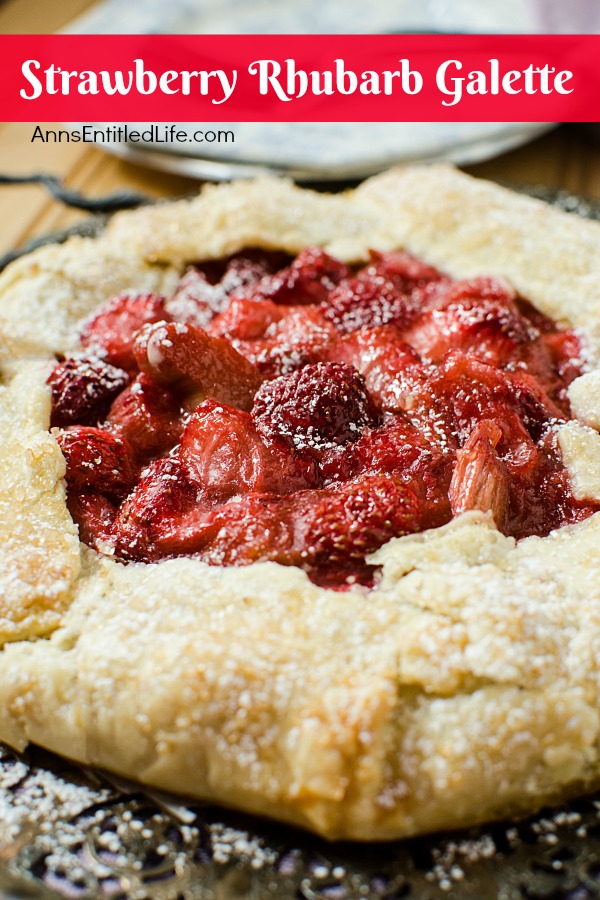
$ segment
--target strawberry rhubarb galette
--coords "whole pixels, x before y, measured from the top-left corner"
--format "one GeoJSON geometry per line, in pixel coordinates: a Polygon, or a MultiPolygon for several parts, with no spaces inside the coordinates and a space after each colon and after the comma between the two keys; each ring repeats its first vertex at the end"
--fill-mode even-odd
{"type": "Polygon", "coordinates": [[[29,741],[152,784],[296,823],[332,838],[388,839],[525,811],[600,783],[600,377],[596,355],[600,330],[600,227],[441,166],[391,171],[344,195],[315,194],[274,179],[207,189],[198,199],[117,215],[102,236],[45,248],[13,264],[0,279],[1,418],[0,497],[5,513],[0,524],[0,737],[20,749],[29,741]]]}
{"type": "Polygon", "coordinates": [[[84,543],[120,560],[152,562],[185,554],[214,565],[244,565],[269,560],[302,568],[315,583],[338,588],[359,582],[372,586],[378,571],[365,558],[393,538],[438,527],[470,509],[489,514],[499,531],[520,538],[584,520],[600,507],[596,502],[577,498],[561,454],[557,425],[571,419],[567,387],[582,372],[580,339],[521,300],[507,283],[495,278],[452,279],[402,251],[372,253],[368,263],[349,267],[317,248],[308,248],[291,260],[264,251],[244,250],[221,262],[194,265],[181,277],[170,300],[151,292],[124,292],[108,300],[81,325],[82,349],[56,363],[48,378],[52,398],[51,425],[66,462],[67,503],[84,543]]]}

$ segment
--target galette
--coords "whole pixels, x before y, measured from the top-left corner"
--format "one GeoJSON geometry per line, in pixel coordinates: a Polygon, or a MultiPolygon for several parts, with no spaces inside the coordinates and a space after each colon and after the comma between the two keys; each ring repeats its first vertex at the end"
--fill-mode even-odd
{"type": "Polygon", "coordinates": [[[0,277],[0,739],[21,750],[31,741],[72,759],[158,787],[300,825],[332,839],[386,840],[523,813],[596,786],[600,774],[600,225],[442,166],[394,169],[342,194],[318,194],[274,177],[204,189],[197,199],[166,203],[116,215],[100,236],[46,246],[14,262],[0,277]]]}

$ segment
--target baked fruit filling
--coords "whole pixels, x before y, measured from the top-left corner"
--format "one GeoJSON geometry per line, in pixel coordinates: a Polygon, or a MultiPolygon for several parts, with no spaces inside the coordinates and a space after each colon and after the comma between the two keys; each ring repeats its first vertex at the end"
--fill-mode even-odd
{"type": "Polygon", "coordinates": [[[368,265],[349,267],[318,249],[306,249],[295,260],[278,253],[249,249],[227,260],[190,266],[171,298],[132,292],[112,298],[83,324],[79,353],[58,361],[48,379],[52,394],[52,424],[65,457],[69,507],[85,544],[121,560],[150,562],[185,554],[215,565],[244,565],[266,559],[303,568],[314,582],[331,587],[372,583],[375,571],[365,558],[391,538],[442,525],[467,509],[489,512],[499,530],[520,539],[585,519],[600,507],[574,499],[560,455],[555,426],[570,417],[566,388],[581,371],[579,339],[536,310],[500,279],[484,277],[458,282],[404,252],[372,253],[368,265]]]}

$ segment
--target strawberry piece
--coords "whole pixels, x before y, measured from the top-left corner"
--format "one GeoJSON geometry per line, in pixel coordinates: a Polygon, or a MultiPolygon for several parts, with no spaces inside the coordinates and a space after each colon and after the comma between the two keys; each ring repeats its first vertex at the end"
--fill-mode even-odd
{"type": "Polygon", "coordinates": [[[343,280],[322,303],[320,308],[324,316],[343,334],[348,334],[362,328],[371,328],[393,322],[404,328],[414,317],[419,312],[410,294],[399,291],[391,281],[378,277],[367,277],[365,274],[343,280]]]}
{"type": "Polygon", "coordinates": [[[286,315],[286,310],[269,300],[260,300],[241,298],[233,298],[225,311],[216,317],[210,328],[210,333],[215,336],[224,337],[245,341],[250,341],[263,337],[270,326],[286,315]]]}
{"type": "Polygon", "coordinates": [[[229,259],[221,280],[221,284],[226,292],[231,296],[238,296],[259,283],[262,279],[279,271],[289,264],[290,258],[283,252],[249,249],[229,259]]]}
{"type": "Polygon", "coordinates": [[[165,303],[165,308],[168,318],[174,321],[192,324],[197,327],[207,328],[214,316],[226,307],[228,299],[226,292],[219,286],[210,284],[205,274],[195,267],[190,267],[179,280],[175,292],[165,303]]]}
{"type": "Polygon", "coordinates": [[[211,334],[228,338],[242,355],[256,365],[265,377],[270,378],[293,371],[310,362],[321,361],[329,344],[338,338],[337,330],[327,321],[315,306],[281,307],[269,300],[254,300],[234,298],[225,312],[215,318],[210,328],[211,334]]]}
{"type": "Polygon", "coordinates": [[[209,260],[198,264],[198,268],[207,279],[210,284],[217,285],[228,296],[247,294],[251,292],[245,290],[258,284],[264,276],[275,273],[289,265],[290,257],[285,252],[264,250],[256,248],[246,248],[239,253],[222,260],[209,260]]]}
{"type": "Polygon", "coordinates": [[[224,263],[220,261],[209,262],[189,268],[180,279],[173,295],[166,303],[167,311],[174,321],[192,324],[198,327],[207,328],[217,314],[227,312],[231,296],[252,288],[266,275],[273,272],[279,267],[286,265],[288,259],[284,254],[280,254],[248,250],[241,255],[231,258],[224,263]]]}
{"type": "Polygon", "coordinates": [[[281,494],[303,489],[317,483],[318,477],[315,463],[310,457],[290,451],[283,441],[267,447],[248,413],[207,400],[198,407],[186,425],[181,440],[180,456],[192,479],[211,495],[217,494],[224,499],[253,492],[273,492],[281,494]]]}
{"type": "Polygon", "coordinates": [[[390,324],[369,329],[364,329],[344,337],[340,342],[330,345],[328,355],[330,359],[353,365],[364,377],[367,388],[377,404],[383,409],[395,412],[412,408],[414,394],[419,392],[426,379],[426,370],[418,354],[402,338],[402,333],[395,325],[390,324]]]}
{"type": "Polygon", "coordinates": [[[79,539],[87,545],[104,552],[113,545],[113,525],[118,512],[115,505],[107,498],[101,494],[86,492],[79,494],[69,490],[68,501],[68,507],[72,517],[79,530],[79,539]]]}
{"type": "Polygon", "coordinates": [[[73,426],[57,434],[57,440],[66,461],[66,481],[68,486],[80,491],[95,488],[101,489],[103,493],[119,496],[134,483],[136,471],[133,461],[133,452],[128,442],[97,428],[82,426],[73,426]]]}
{"type": "Polygon", "coordinates": [[[404,334],[404,339],[420,354],[435,362],[441,360],[450,349],[459,349],[466,353],[471,353],[490,365],[503,366],[514,360],[520,359],[519,352],[521,345],[529,344],[539,336],[539,332],[520,314],[514,301],[514,296],[503,283],[491,278],[478,278],[449,285],[436,305],[422,314],[404,334]]]}
{"type": "Polygon", "coordinates": [[[158,383],[144,373],[140,373],[129,387],[116,398],[111,407],[106,420],[106,424],[112,433],[128,441],[141,459],[170,449],[178,442],[182,432],[184,412],[177,394],[172,388],[158,383]]]}
{"type": "Polygon", "coordinates": [[[332,566],[347,566],[364,562],[366,555],[376,550],[393,537],[421,530],[426,520],[426,509],[414,492],[397,478],[387,475],[373,475],[359,478],[319,492],[309,492],[297,495],[295,514],[295,544],[302,548],[301,554],[305,566],[317,569],[332,566]]]}
{"type": "Polygon", "coordinates": [[[62,427],[77,423],[89,425],[96,425],[105,415],[112,400],[129,382],[129,375],[124,371],[111,365],[99,356],[79,354],[56,364],[46,382],[51,387],[52,405],[50,425],[62,427]]]}
{"type": "Polygon", "coordinates": [[[438,445],[427,440],[419,429],[400,415],[392,417],[377,429],[365,429],[359,439],[353,444],[326,451],[318,465],[325,484],[342,481],[366,475],[389,474],[396,476],[413,489],[419,496],[438,501],[447,495],[451,473],[451,457],[447,454],[443,454],[438,445]]]}
{"type": "Polygon", "coordinates": [[[517,295],[515,301],[520,314],[526,318],[539,333],[543,335],[556,332],[556,323],[549,317],[536,308],[532,303],[521,296],[517,295]]]}
{"type": "Polygon", "coordinates": [[[412,423],[399,415],[393,417],[378,429],[366,429],[356,443],[347,452],[355,459],[359,474],[391,473],[406,478],[415,476],[419,479],[423,478],[427,470],[432,470],[441,457],[440,451],[425,438],[412,423]]]}
{"type": "Polygon", "coordinates": [[[496,448],[502,437],[502,430],[493,422],[489,420],[479,422],[462,449],[458,451],[454,470],[449,490],[449,499],[454,516],[469,510],[477,510],[491,513],[497,528],[503,531],[507,525],[509,498],[509,484],[507,468],[499,457],[496,448]]]}
{"type": "Polygon", "coordinates": [[[263,559],[287,560],[291,551],[291,532],[286,520],[286,498],[254,493],[231,500],[204,492],[191,478],[186,463],[176,456],[157,460],[144,471],[138,484],[122,507],[113,528],[116,551],[123,558],[152,562],[165,556],[193,555],[213,564],[245,564],[263,559]]]}
{"type": "Polygon", "coordinates": [[[182,382],[184,388],[201,392],[206,396],[243,410],[250,410],[253,399],[263,379],[256,367],[242,356],[227,340],[213,336],[194,326],[177,323],[160,323],[143,329],[136,341],[135,352],[140,369],[161,382],[182,382]]]}
{"type": "Polygon", "coordinates": [[[534,440],[538,440],[547,429],[548,423],[552,421],[557,422],[564,421],[564,417],[560,409],[552,400],[537,379],[528,372],[523,371],[519,372],[507,372],[506,376],[509,383],[510,400],[512,405],[516,405],[521,420],[534,440]]]}
{"type": "Polygon", "coordinates": [[[481,419],[501,420],[516,412],[536,441],[551,421],[561,417],[560,411],[543,390],[535,378],[526,372],[513,373],[501,371],[459,351],[448,354],[443,364],[432,372],[423,385],[420,393],[415,394],[411,418],[433,440],[438,440],[450,448],[462,446],[481,419]]]}
{"type": "Polygon", "coordinates": [[[281,438],[293,448],[315,454],[335,445],[357,440],[363,428],[377,423],[378,414],[361,375],[354,368],[338,363],[317,363],[264,384],[256,396],[252,416],[259,431],[266,439],[281,438]]]}
{"type": "Polygon", "coordinates": [[[370,251],[371,260],[369,265],[359,270],[359,275],[372,279],[377,278],[389,281],[401,292],[407,292],[417,287],[421,287],[431,282],[448,281],[447,277],[435,268],[416,258],[404,250],[385,252],[370,251]]]}
{"type": "Polygon", "coordinates": [[[141,551],[149,559],[156,550],[162,555],[193,555],[213,565],[246,565],[253,562],[271,560],[284,565],[300,565],[312,573],[332,566],[348,575],[356,565],[361,567],[367,554],[375,550],[392,537],[418,530],[424,521],[424,508],[410,489],[391,476],[371,476],[323,491],[301,491],[287,498],[253,493],[239,500],[233,500],[213,510],[200,503],[174,519],[168,515],[155,520],[157,524],[146,531],[146,543],[132,549],[139,555],[141,551]]]}
{"type": "Polygon", "coordinates": [[[135,368],[135,357],[133,351],[133,342],[138,331],[146,324],[165,320],[169,318],[165,308],[165,298],[151,293],[125,292],[114,297],[102,305],[99,310],[86,320],[81,331],[81,341],[84,347],[101,348],[104,356],[108,362],[123,369],[129,370],[135,368]]]}
{"type": "Polygon", "coordinates": [[[318,308],[311,306],[304,307],[286,307],[286,312],[279,322],[273,324],[267,329],[265,339],[251,343],[242,341],[236,342],[238,350],[255,363],[266,379],[290,373],[307,364],[323,361],[328,354],[328,348],[339,336],[333,325],[326,321],[318,308]]]}
{"type": "Polygon", "coordinates": [[[584,519],[600,505],[575,501],[551,425],[568,413],[567,384],[581,372],[579,341],[493,277],[456,282],[403,251],[372,254],[369,264],[352,270],[318,249],[306,249],[295,259],[257,249],[189,268],[169,301],[144,293],[115,297],[84,325],[83,343],[99,352],[58,363],[48,380],[53,396],[53,424],[80,423],[58,435],[67,463],[70,508],[84,542],[124,559],[151,560],[188,553],[215,565],[244,565],[264,559],[302,567],[317,584],[336,587],[353,582],[372,583],[374,571],[365,558],[392,537],[444,524],[454,514],[477,508],[491,513],[499,529],[518,538],[584,519]],[[139,464],[167,453],[150,463],[139,478],[139,464]],[[104,428],[93,427],[108,412],[104,428]],[[137,363],[141,371],[128,388],[137,363]]]}
{"type": "Polygon", "coordinates": [[[157,459],[143,471],[139,481],[123,505],[115,521],[113,531],[116,551],[121,558],[146,561],[154,561],[163,555],[155,548],[161,534],[174,530],[186,512],[200,502],[198,487],[191,482],[186,468],[177,456],[157,459]]]}
{"type": "Polygon", "coordinates": [[[276,303],[286,305],[297,305],[320,303],[336,285],[350,274],[347,266],[327,254],[321,248],[307,248],[299,254],[290,266],[262,279],[253,290],[253,296],[258,296],[272,300],[276,303]]]}
{"type": "Polygon", "coordinates": [[[339,339],[336,330],[325,318],[318,308],[310,307],[289,307],[289,313],[267,331],[266,336],[272,340],[272,347],[269,356],[271,361],[279,360],[278,368],[282,373],[286,369],[297,368],[309,362],[318,362],[331,342],[339,339]]]}
{"type": "Polygon", "coordinates": [[[530,492],[533,496],[533,502],[537,508],[537,517],[532,523],[531,515],[524,520],[521,507],[521,516],[510,524],[521,537],[534,533],[544,535],[550,530],[569,524],[574,524],[582,521],[600,510],[599,501],[577,500],[573,497],[571,477],[564,467],[557,467],[556,458],[558,451],[556,433],[549,433],[541,443],[546,462],[534,487],[530,492]]]}
{"type": "Polygon", "coordinates": [[[233,500],[212,511],[198,506],[186,514],[170,527],[162,527],[156,544],[162,555],[192,555],[212,565],[247,565],[251,563],[272,560],[288,565],[300,560],[299,554],[293,552],[293,530],[289,519],[287,499],[254,493],[237,500],[233,500]]]}

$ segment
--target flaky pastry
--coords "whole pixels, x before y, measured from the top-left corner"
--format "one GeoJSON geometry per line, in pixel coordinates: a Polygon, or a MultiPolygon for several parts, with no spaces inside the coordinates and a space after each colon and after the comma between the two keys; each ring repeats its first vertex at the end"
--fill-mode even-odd
{"type": "Polygon", "coordinates": [[[568,388],[574,419],[555,427],[575,498],[600,503],[600,370],[596,368],[600,321],[600,226],[442,166],[392,170],[342,195],[318,194],[273,178],[204,189],[198,198],[118,214],[100,237],[44,247],[12,264],[0,278],[0,639],[0,738],[20,749],[33,742],[77,761],[111,770],[150,785],[284,820],[333,839],[385,840],[512,815],[585,790],[600,782],[600,515],[519,541],[498,531],[489,512],[467,510],[441,527],[391,539],[368,559],[379,570],[373,588],[357,584],[342,591],[316,585],[301,568],[268,562],[222,567],[186,557],[126,563],[82,544],[66,504],[65,461],[50,422],[49,373],[56,358],[78,350],[81,322],[110,297],[129,288],[171,294],[186,263],[228,256],[250,246],[294,254],[316,245],[346,263],[367,260],[369,250],[406,249],[457,279],[489,274],[506,280],[544,314],[577,330],[585,353],[585,371],[568,388]]]}

